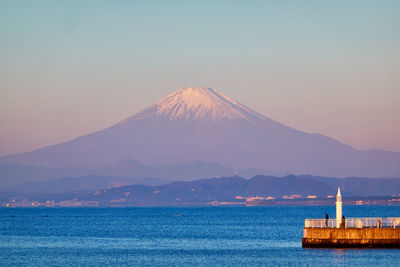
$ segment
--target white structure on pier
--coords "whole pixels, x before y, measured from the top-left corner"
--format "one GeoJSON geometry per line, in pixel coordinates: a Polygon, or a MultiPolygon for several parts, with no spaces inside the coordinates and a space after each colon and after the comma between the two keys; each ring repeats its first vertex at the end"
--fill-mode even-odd
{"type": "Polygon", "coordinates": [[[340,228],[340,225],[342,221],[342,199],[340,189],[340,187],[338,187],[338,192],[336,198],[336,228],[340,228]]]}

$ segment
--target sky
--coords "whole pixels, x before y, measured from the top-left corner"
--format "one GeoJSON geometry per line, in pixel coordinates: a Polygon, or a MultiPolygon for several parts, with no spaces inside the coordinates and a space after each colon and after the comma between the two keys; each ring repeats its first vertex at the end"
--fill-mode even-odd
{"type": "Polygon", "coordinates": [[[322,134],[361,150],[376,149],[400,151],[400,2],[384,0],[292,1],[62,1],[39,1],[0,0],[0,155],[23,152],[58,143],[108,127],[134,114],[175,90],[187,86],[202,86],[214,88],[270,118],[302,131],[322,134]]]}

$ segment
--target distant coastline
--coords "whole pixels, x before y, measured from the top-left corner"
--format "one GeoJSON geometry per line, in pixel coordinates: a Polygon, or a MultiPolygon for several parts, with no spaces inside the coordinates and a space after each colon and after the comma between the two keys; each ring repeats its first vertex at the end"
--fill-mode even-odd
{"type": "MultiPolygon", "coordinates": [[[[266,206],[334,206],[334,200],[330,199],[317,198],[313,199],[302,198],[292,199],[254,200],[247,201],[246,198],[242,200],[233,199],[231,200],[206,202],[186,202],[182,201],[168,202],[139,202],[113,201],[109,202],[101,201],[89,201],[74,199],[56,202],[53,200],[43,202],[22,198],[13,198],[11,201],[1,202],[0,206],[4,208],[51,208],[74,207],[151,207],[168,206],[172,207],[177,206],[204,206],[227,207],[238,206],[243,207],[266,206]]],[[[348,206],[361,205],[380,205],[384,206],[395,205],[400,205],[400,196],[374,196],[370,197],[350,197],[343,203],[348,206]]]]}
{"type": "Polygon", "coordinates": [[[400,178],[334,178],[315,176],[299,176],[291,175],[280,177],[257,175],[250,179],[237,176],[202,179],[190,181],[180,181],[170,182],[165,180],[153,178],[144,178],[138,179],[130,178],[94,176],[72,177],[35,184],[31,183],[0,190],[0,206],[9,207],[90,207],[94,206],[111,207],[140,206],[253,206],[276,205],[334,205],[335,188],[340,186],[346,194],[345,205],[395,205],[400,204],[400,178]]]}

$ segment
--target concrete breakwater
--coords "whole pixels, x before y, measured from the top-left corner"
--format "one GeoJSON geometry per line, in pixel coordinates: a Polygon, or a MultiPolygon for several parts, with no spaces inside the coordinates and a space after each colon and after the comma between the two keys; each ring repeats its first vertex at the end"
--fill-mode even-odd
{"type": "Polygon", "coordinates": [[[314,247],[318,248],[329,247],[343,248],[350,247],[371,247],[382,248],[393,247],[400,248],[400,217],[389,217],[385,218],[379,217],[345,218],[342,213],[342,197],[339,187],[336,199],[336,219],[329,219],[328,214],[325,214],[325,219],[306,219],[303,231],[302,247],[314,247]]]}
{"type": "Polygon", "coordinates": [[[354,247],[389,248],[400,248],[400,228],[308,228],[304,227],[302,242],[303,247],[316,247],[320,248],[333,247],[339,248],[354,247]]]}

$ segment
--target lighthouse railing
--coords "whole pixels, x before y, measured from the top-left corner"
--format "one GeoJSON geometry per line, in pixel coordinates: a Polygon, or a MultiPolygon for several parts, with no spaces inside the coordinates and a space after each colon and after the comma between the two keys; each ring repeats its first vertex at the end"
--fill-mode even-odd
{"type": "MultiPolygon", "coordinates": [[[[362,217],[358,218],[350,218],[340,219],[340,223],[339,221],[340,228],[400,228],[400,217],[362,217]]],[[[305,228],[336,228],[336,219],[305,219],[305,228]]]]}

